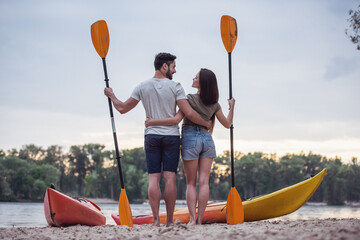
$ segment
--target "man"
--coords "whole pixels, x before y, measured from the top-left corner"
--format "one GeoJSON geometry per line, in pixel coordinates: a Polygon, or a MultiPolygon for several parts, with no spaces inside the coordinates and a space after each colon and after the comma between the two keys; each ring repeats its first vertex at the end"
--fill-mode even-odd
{"type": "MultiPolygon", "coordinates": [[[[154,119],[166,118],[176,116],[176,104],[188,119],[209,129],[212,121],[206,121],[200,117],[198,113],[193,110],[187,101],[185,93],[180,83],[171,81],[176,67],[175,56],[168,53],[160,53],[156,55],[154,63],[155,71],[154,77],[139,84],[134,90],[129,99],[123,102],[116,98],[111,88],[105,88],[104,92],[112,101],[115,108],[122,114],[126,113],[135,107],[141,99],[145,110],[146,115],[154,119]]],[[[176,124],[172,126],[151,126],[145,128],[145,151],[147,168],[149,176],[148,196],[153,215],[153,226],[160,226],[159,211],[161,197],[160,182],[162,170],[165,183],[164,198],[166,206],[167,218],[167,227],[173,223],[173,215],[176,199],[177,192],[176,185],[176,173],[178,165],[180,152],[180,137],[179,128],[176,124]]]]}

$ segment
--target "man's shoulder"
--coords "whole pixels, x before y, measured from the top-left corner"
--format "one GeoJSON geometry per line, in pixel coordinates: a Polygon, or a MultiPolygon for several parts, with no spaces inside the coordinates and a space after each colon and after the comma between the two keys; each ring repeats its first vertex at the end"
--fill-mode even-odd
{"type": "Polygon", "coordinates": [[[154,78],[150,78],[145,80],[141,82],[140,81],[140,85],[148,83],[154,82],[154,78]]]}
{"type": "Polygon", "coordinates": [[[165,78],[161,80],[164,80],[162,81],[170,85],[178,86],[178,85],[182,86],[181,85],[179,82],[166,78],[165,78]]]}
{"type": "Polygon", "coordinates": [[[174,91],[178,92],[179,91],[184,91],[183,87],[182,87],[181,83],[177,82],[176,81],[165,78],[166,79],[162,79],[162,82],[163,86],[167,86],[168,87],[174,91]]]}
{"type": "Polygon", "coordinates": [[[150,85],[153,85],[155,82],[153,78],[152,78],[145,80],[140,82],[140,83],[137,84],[136,88],[141,89],[145,88],[150,85]]]}
{"type": "Polygon", "coordinates": [[[139,83],[139,85],[149,84],[153,84],[160,83],[171,85],[177,85],[181,83],[174,81],[167,78],[151,78],[146,80],[145,80],[139,83]]]}

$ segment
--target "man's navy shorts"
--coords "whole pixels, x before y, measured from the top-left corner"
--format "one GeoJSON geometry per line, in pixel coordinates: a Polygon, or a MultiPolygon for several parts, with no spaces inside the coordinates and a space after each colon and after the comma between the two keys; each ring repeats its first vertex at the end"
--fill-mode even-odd
{"type": "Polygon", "coordinates": [[[149,134],[145,136],[145,144],[144,142],[146,159],[147,169],[149,174],[154,173],[161,173],[161,169],[164,171],[177,172],[180,154],[180,136],[167,136],[161,135],[149,134]]]}

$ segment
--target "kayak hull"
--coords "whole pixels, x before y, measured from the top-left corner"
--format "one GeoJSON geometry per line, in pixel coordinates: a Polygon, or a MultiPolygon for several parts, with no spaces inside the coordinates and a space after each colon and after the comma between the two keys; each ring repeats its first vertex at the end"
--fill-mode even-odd
{"type": "MultiPolygon", "coordinates": [[[[322,181],[327,171],[328,170],[324,169],[313,177],[293,185],[265,195],[250,199],[242,202],[244,210],[244,221],[258,221],[282,216],[294,212],[306,203],[316,190],[322,181]]],[[[209,203],[206,208],[202,221],[204,223],[226,223],[226,202],[218,202],[216,203],[209,203]]],[[[174,213],[174,221],[179,221],[182,223],[188,223],[190,219],[187,207],[180,209],[176,209],[174,213]]],[[[147,216],[137,216],[133,217],[133,224],[152,224],[152,215],[147,216]]],[[[160,213],[160,224],[166,224],[166,213],[160,213]]],[[[118,226],[120,223],[118,216],[114,214],[111,215],[118,226]]]]}
{"type": "Polygon", "coordinates": [[[51,188],[47,188],[44,199],[44,209],[45,217],[49,226],[55,226],[60,227],[65,226],[78,225],[76,224],[92,226],[105,225],[106,223],[106,217],[101,213],[101,209],[95,204],[88,200],[79,198],[77,199],[72,198],[56,190],[51,188]]]}

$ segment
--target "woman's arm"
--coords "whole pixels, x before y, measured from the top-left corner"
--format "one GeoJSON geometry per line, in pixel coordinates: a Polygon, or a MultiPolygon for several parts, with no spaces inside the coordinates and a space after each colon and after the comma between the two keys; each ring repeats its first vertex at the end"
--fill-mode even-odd
{"type": "Polygon", "coordinates": [[[176,101],[179,108],[187,118],[191,120],[192,122],[205,127],[206,129],[210,129],[211,127],[212,122],[211,121],[207,121],[202,118],[199,113],[198,113],[192,108],[187,99],[181,99],[176,101]]]}
{"type": "Polygon", "coordinates": [[[169,126],[176,125],[180,123],[184,116],[184,114],[179,110],[175,116],[173,117],[161,119],[153,119],[150,117],[149,116],[145,122],[145,126],[147,127],[156,125],[169,126]]]}
{"type": "Polygon", "coordinates": [[[230,109],[227,117],[225,117],[221,109],[216,112],[216,114],[215,114],[220,123],[226,128],[230,128],[232,124],[233,119],[234,107],[235,103],[235,99],[233,98],[228,100],[230,107],[230,109]]]}

